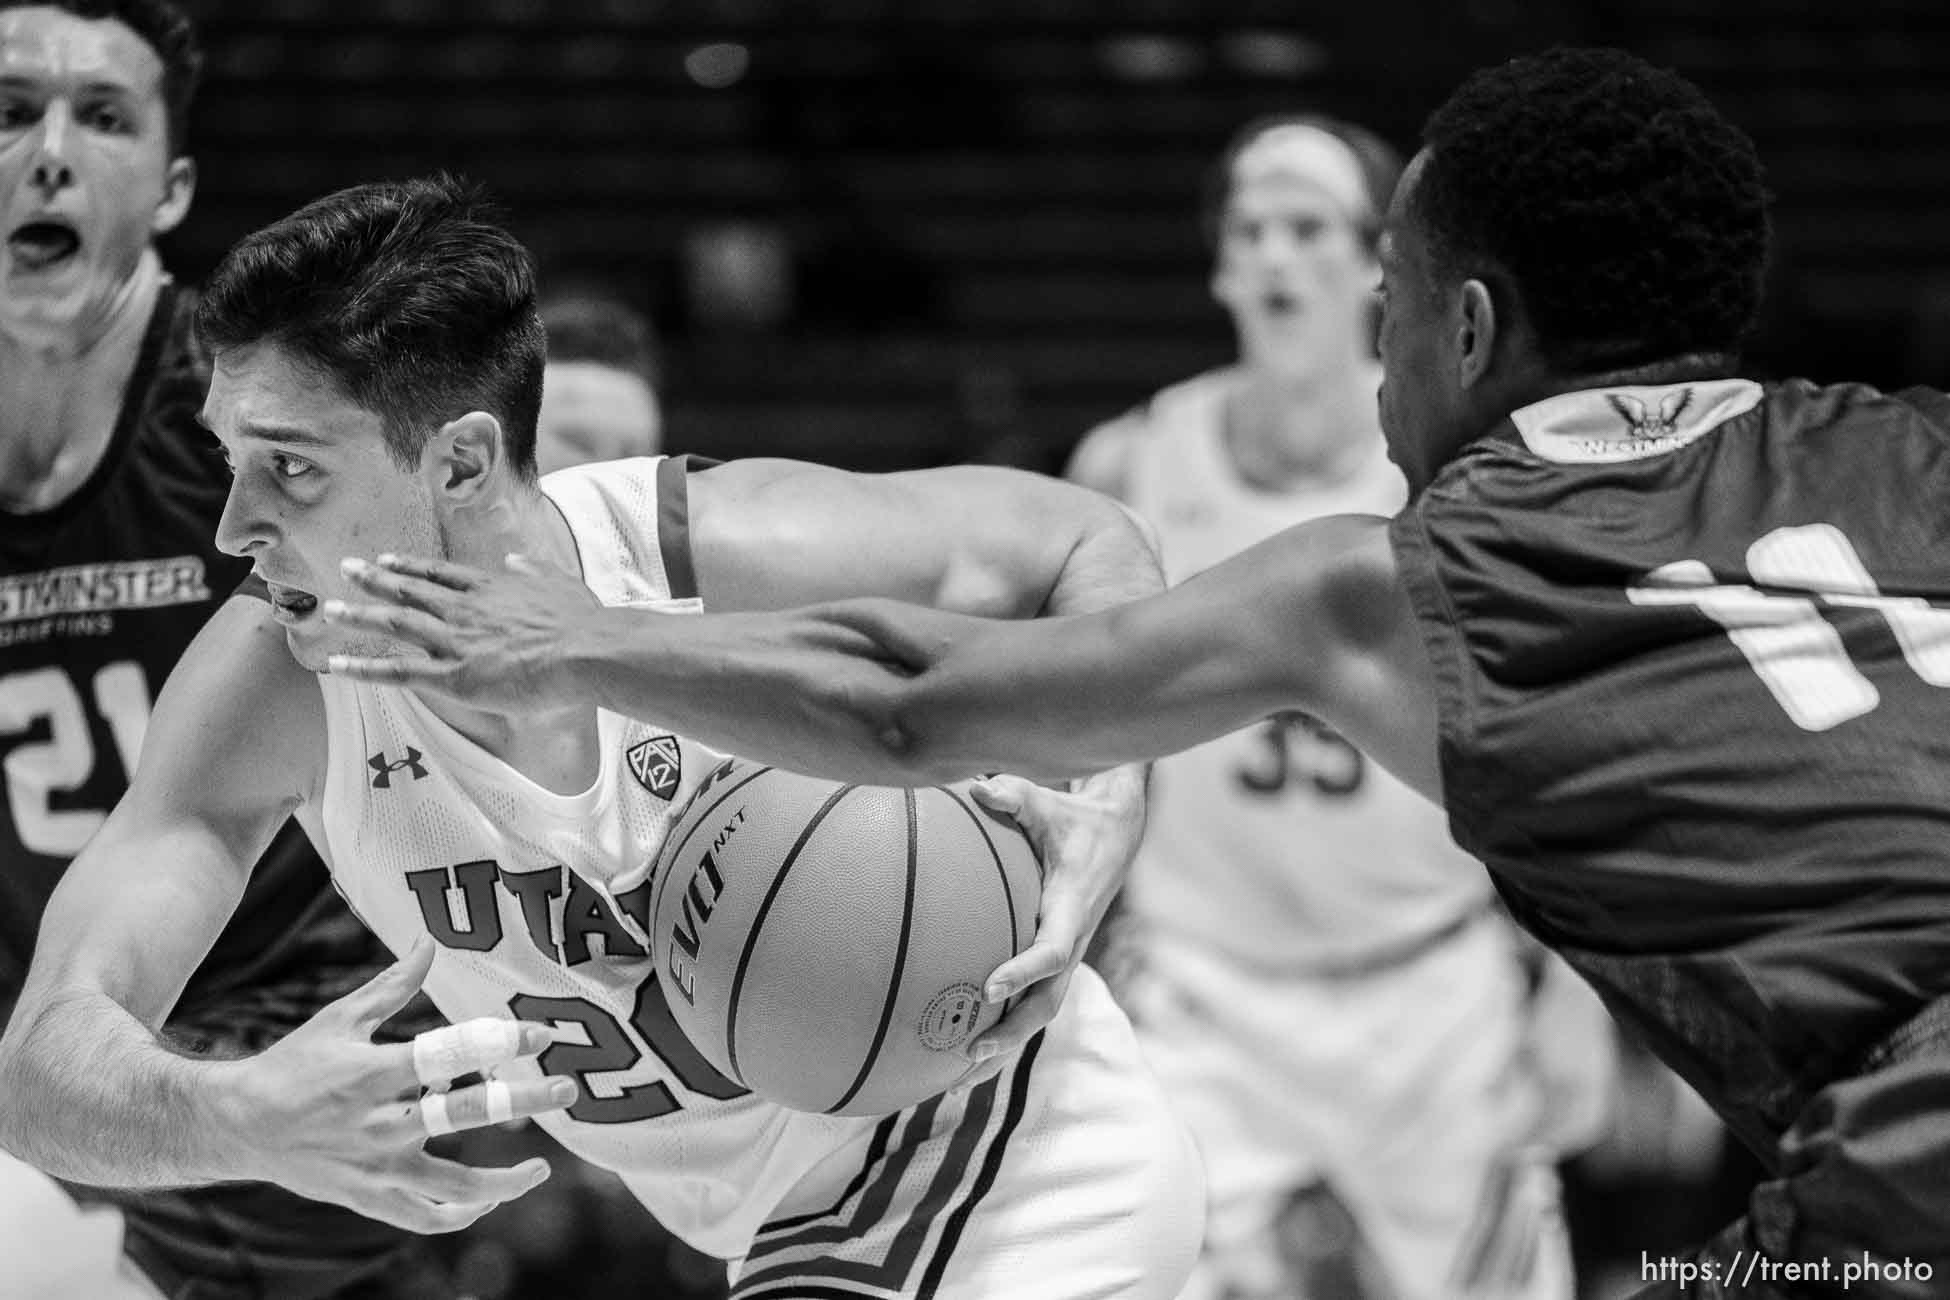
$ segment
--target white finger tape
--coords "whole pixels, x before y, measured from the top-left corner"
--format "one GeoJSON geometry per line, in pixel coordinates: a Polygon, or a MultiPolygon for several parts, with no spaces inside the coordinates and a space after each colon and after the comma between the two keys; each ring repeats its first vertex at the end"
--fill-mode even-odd
{"type": "Polygon", "coordinates": [[[424,1095],[420,1101],[421,1117],[426,1131],[431,1138],[453,1133],[455,1129],[448,1112],[447,1095],[438,1093],[424,1095]]]}
{"type": "Polygon", "coordinates": [[[421,1033],[414,1038],[413,1060],[420,1084],[430,1086],[513,1059],[520,1049],[520,1025],[510,1020],[483,1017],[421,1033]]]}
{"type": "Polygon", "coordinates": [[[488,1081],[484,1087],[487,1121],[494,1124],[506,1122],[514,1117],[511,1092],[509,1086],[505,1081],[494,1079],[488,1081]]]}

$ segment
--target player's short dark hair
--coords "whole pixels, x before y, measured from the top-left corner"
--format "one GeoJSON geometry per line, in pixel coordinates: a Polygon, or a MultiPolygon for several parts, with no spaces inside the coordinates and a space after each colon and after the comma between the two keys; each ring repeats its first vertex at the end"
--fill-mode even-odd
{"type": "Polygon", "coordinates": [[[1768,189],[1754,143],[1690,82],[1621,50],[1560,48],[1476,72],[1430,117],[1422,134],[1428,153],[1413,196],[1413,217],[1427,237],[1436,273],[1448,281],[1499,270],[1512,280],[1547,361],[1563,369],[1617,368],[1686,354],[1735,354],[1757,311],[1769,247],[1768,189]]]}
{"type": "Polygon", "coordinates": [[[1351,214],[1364,246],[1372,253],[1378,240],[1382,222],[1405,164],[1399,152],[1373,130],[1323,114],[1304,113],[1262,116],[1251,121],[1234,134],[1223,153],[1206,172],[1201,191],[1201,222],[1209,246],[1216,248],[1233,187],[1235,169],[1241,155],[1267,132],[1286,127],[1300,126],[1314,128],[1337,139],[1349,150],[1360,172],[1368,202],[1366,212],[1351,214]]]}
{"type": "Polygon", "coordinates": [[[0,10],[27,7],[53,7],[87,20],[114,19],[129,27],[155,51],[163,66],[163,95],[166,107],[167,145],[172,157],[186,153],[190,108],[201,80],[204,56],[193,19],[171,0],[0,0],[0,10]]]}
{"type": "Polygon", "coordinates": [[[382,417],[388,449],[402,469],[416,466],[427,439],[444,423],[476,409],[495,415],[503,426],[511,463],[524,478],[531,478],[546,343],[537,313],[533,264],[525,247],[504,227],[478,187],[442,174],[431,178],[357,186],[323,197],[237,243],[204,285],[195,320],[200,336],[216,352],[267,341],[336,383],[349,398],[382,417]]]}
{"type": "Polygon", "coordinates": [[[643,314],[613,297],[581,292],[545,299],[539,311],[546,334],[549,361],[595,363],[636,375],[654,390],[658,382],[657,348],[651,323],[643,314]]]}

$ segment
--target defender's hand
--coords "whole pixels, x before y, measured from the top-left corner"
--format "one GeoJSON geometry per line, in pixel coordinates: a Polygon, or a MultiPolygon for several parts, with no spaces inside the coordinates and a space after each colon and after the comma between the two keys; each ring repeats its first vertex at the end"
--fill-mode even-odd
{"type": "MultiPolygon", "coordinates": [[[[1001,1002],[1026,989],[1030,990],[1016,1006],[966,1050],[976,1062],[992,1061],[1020,1047],[1054,1019],[1092,936],[1122,886],[1144,830],[1146,810],[1144,769],[1134,766],[1115,769],[1080,783],[1073,793],[1052,790],[1015,776],[994,776],[971,787],[976,798],[990,809],[1009,815],[1020,824],[1041,857],[1045,868],[1038,929],[1032,944],[992,973],[985,988],[988,1002],[1001,1002]]],[[[971,1073],[969,1081],[986,1077],[1000,1067],[998,1063],[971,1073]]]]}
{"type": "Polygon", "coordinates": [[[359,680],[408,685],[479,705],[532,709],[580,703],[564,650],[569,634],[601,613],[599,601],[575,575],[544,566],[521,555],[509,555],[504,572],[496,573],[449,562],[382,554],[374,564],[350,557],[340,563],[342,571],[370,602],[326,601],[321,612],[326,620],[378,634],[405,645],[406,653],[387,657],[330,656],[328,671],[359,680]]]}
{"type": "Polygon", "coordinates": [[[413,998],[430,970],[434,944],[423,938],[405,957],[315,1016],[262,1054],[235,1062],[231,1097],[246,1174],[423,1234],[465,1228],[499,1203],[518,1197],[548,1177],[548,1162],[536,1158],[511,1168],[479,1168],[431,1156],[422,1149],[427,1137],[562,1109],[577,1097],[574,1080],[559,1077],[511,1082],[495,1080],[449,1093],[418,1094],[423,1083],[438,1088],[459,1075],[486,1070],[541,1051],[552,1039],[546,1026],[483,1019],[427,1032],[410,1044],[373,1044],[372,1032],[413,998]]]}

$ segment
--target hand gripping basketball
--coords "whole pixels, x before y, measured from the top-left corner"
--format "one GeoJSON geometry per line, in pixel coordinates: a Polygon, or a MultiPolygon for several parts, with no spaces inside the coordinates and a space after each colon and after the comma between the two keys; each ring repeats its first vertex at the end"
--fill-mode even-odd
{"type": "Polygon", "coordinates": [[[974,797],[985,806],[1014,818],[1035,846],[1046,868],[1035,940],[1019,954],[996,969],[985,984],[985,997],[994,1004],[1024,992],[1022,1000],[967,1049],[975,1062],[990,1064],[971,1073],[970,1080],[983,1078],[1054,1019],[1091,938],[1125,880],[1144,829],[1146,813],[1144,768],[1132,766],[1112,770],[1078,783],[1073,792],[1054,791],[1015,776],[993,776],[971,787],[974,797]]]}
{"type": "Polygon", "coordinates": [[[465,1228],[496,1205],[527,1192],[548,1176],[547,1162],[537,1159],[509,1168],[478,1168],[434,1156],[423,1150],[427,1137],[560,1109],[575,1101],[576,1087],[570,1078],[495,1080],[450,1092],[444,1090],[458,1075],[494,1069],[543,1050],[552,1039],[546,1026],[479,1019],[421,1034],[411,1044],[374,1044],[373,1031],[408,1002],[424,981],[435,953],[431,941],[423,938],[401,960],[316,1015],[266,1052],[235,1064],[234,1089],[227,1097],[251,1175],[422,1234],[465,1228]],[[422,1085],[442,1089],[418,1097],[422,1085]]]}

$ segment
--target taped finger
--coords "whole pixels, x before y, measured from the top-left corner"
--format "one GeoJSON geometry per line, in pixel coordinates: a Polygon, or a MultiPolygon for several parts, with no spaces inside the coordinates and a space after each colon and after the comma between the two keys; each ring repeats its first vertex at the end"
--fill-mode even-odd
{"type": "Polygon", "coordinates": [[[412,1054],[416,1076],[423,1086],[442,1084],[462,1075],[487,1069],[514,1059],[522,1053],[522,1026],[515,1021],[484,1017],[419,1033],[414,1039],[412,1054]]]}
{"type": "Polygon", "coordinates": [[[422,1122],[433,1137],[445,1132],[465,1131],[524,1118],[573,1105],[578,1093],[573,1083],[564,1077],[511,1082],[498,1079],[444,1094],[429,1094],[420,1100],[422,1122]],[[435,1132],[436,1123],[445,1127],[435,1132]]]}
{"type": "Polygon", "coordinates": [[[441,1137],[456,1131],[448,1111],[448,1094],[430,1093],[422,1098],[419,1103],[421,1122],[429,1137],[441,1137]]]}
{"type": "Polygon", "coordinates": [[[491,1079],[484,1086],[485,1111],[487,1122],[491,1124],[506,1122],[514,1117],[512,1097],[508,1083],[498,1079],[491,1079]]]}

